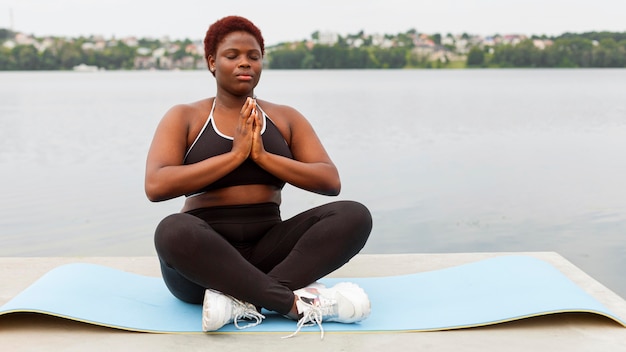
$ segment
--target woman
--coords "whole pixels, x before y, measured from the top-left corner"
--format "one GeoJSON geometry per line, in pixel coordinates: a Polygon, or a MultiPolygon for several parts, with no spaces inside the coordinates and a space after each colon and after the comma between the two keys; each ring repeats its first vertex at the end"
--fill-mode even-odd
{"type": "Polygon", "coordinates": [[[239,327],[239,318],[255,319],[257,324],[264,318],[259,312],[261,307],[298,320],[297,328],[310,321],[321,326],[322,320],[350,323],[365,319],[370,313],[369,299],[362,289],[352,283],[343,283],[329,289],[314,282],[343,265],[363,248],[371,230],[372,222],[370,213],[362,204],[349,201],[334,202],[307,211],[284,221],[280,217],[281,190],[286,182],[312,192],[333,196],[340,192],[340,180],[337,170],[308,121],[295,109],[255,98],[254,92],[261,75],[264,52],[264,40],[258,28],[244,17],[230,16],[217,21],[208,29],[204,42],[206,62],[217,83],[216,96],[188,104],[174,106],[164,116],[158,126],[147,157],[145,191],[151,201],[162,201],[185,195],[186,199],[181,213],[171,215],[162,220],[155,231],[155,245],[160,261],[164,280],[173,295],[186,302],[203,304],[203,330],[212,332],[233,321],[239,327]]]}

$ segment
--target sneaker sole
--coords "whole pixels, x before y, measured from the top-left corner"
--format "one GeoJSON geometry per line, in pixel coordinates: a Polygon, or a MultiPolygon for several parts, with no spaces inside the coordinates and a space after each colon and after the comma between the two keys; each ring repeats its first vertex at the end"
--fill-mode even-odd
{"type": "Polygon", "coordinates": [[[362,288],[356,284],[348,282],[337,283],[333,288],[337,290],[337,294],[341,295],[346,299],[354,304],[354,316],[348,319],[342,318],[337,318],[328,321],[335,321],[343,323],[353,323],[361,321],[369,317],[371,310],[371,304],[368,296],[362,288]]]}
{"type": "Polygon", "coordinates": [[[221,294],[212,290],[206,290],[203,301],[202,318],[202,330],[206,332],[218,330],[225,325],[228,321],[224,307],[228,305],[228,300],[221,294]]]}

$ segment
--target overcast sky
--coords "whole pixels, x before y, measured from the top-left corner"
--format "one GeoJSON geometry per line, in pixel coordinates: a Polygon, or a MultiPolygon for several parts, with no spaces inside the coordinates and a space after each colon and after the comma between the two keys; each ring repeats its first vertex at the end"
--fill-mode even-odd
{"type": "Polygon", "coordinates": [[[94,34],[119,37],[130,36],[159,38],[166,35],[173,39],[202,39],[208,26],[219,18],[234,14],[250,18],[261,30],[268,45],[286,41],[308,39],[314,31],[332,31],[343,35],[356,33],[362,30],[370,34],[396,34],[413,28],[422,33],[464,33],[488,35],[493,34],[559,35],[565,32],[609,31],[626,33],[626,0],[384,0],[377,1],[357,0],[322,0],[306,1],[252,0],[216,1],[171,0],[166,2],[159,0],[0,0],[0,28],[9,28],[38,36],[88,36],[94,34]]]}

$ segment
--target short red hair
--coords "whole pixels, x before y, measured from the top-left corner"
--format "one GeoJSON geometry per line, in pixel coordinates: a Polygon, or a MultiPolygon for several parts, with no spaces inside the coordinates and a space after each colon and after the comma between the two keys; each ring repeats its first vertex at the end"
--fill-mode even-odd
{"type": "Polygon", "coordinates": [[[228,34],[238,31],[244,31],[252,35],[256,40],[260,46],[262,55],[264,55],[264,40],[262,35],[260,29],[247,19],[239,16],[229,16],[221,19],[212,24],[207,31],[204,40],[204,52],[205,60],[208,62],[209,55],[215,57],[218,45],[228,34]]]}

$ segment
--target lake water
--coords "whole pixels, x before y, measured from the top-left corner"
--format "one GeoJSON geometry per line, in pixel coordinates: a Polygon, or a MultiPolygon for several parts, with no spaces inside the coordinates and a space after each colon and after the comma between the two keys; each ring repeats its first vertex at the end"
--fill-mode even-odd
{"type": "MultiPolygon", "coordinates": [[[[364,253],[527,251],[556,251],[613,290],[626,298],[626,123],[626,70],[442,70],[266,71],[256,93],[261,98],[293,106],[310,119],[342,174],[343,189],[340,199],[356,199],[366,204],[374,215],[374,228],[364,253]]],[[[0,72],[0,256],[153,256],[152,232],[161,217],[181,209],[182,199],[150,204],[143,192],[144,159],[156,125],[169,106],[215,94],[215,83],[208,71],[189,72],[0,72]]],[[[333,199],[286,187],[282,213],[286,218],[304,209],[333,199]]]]}

